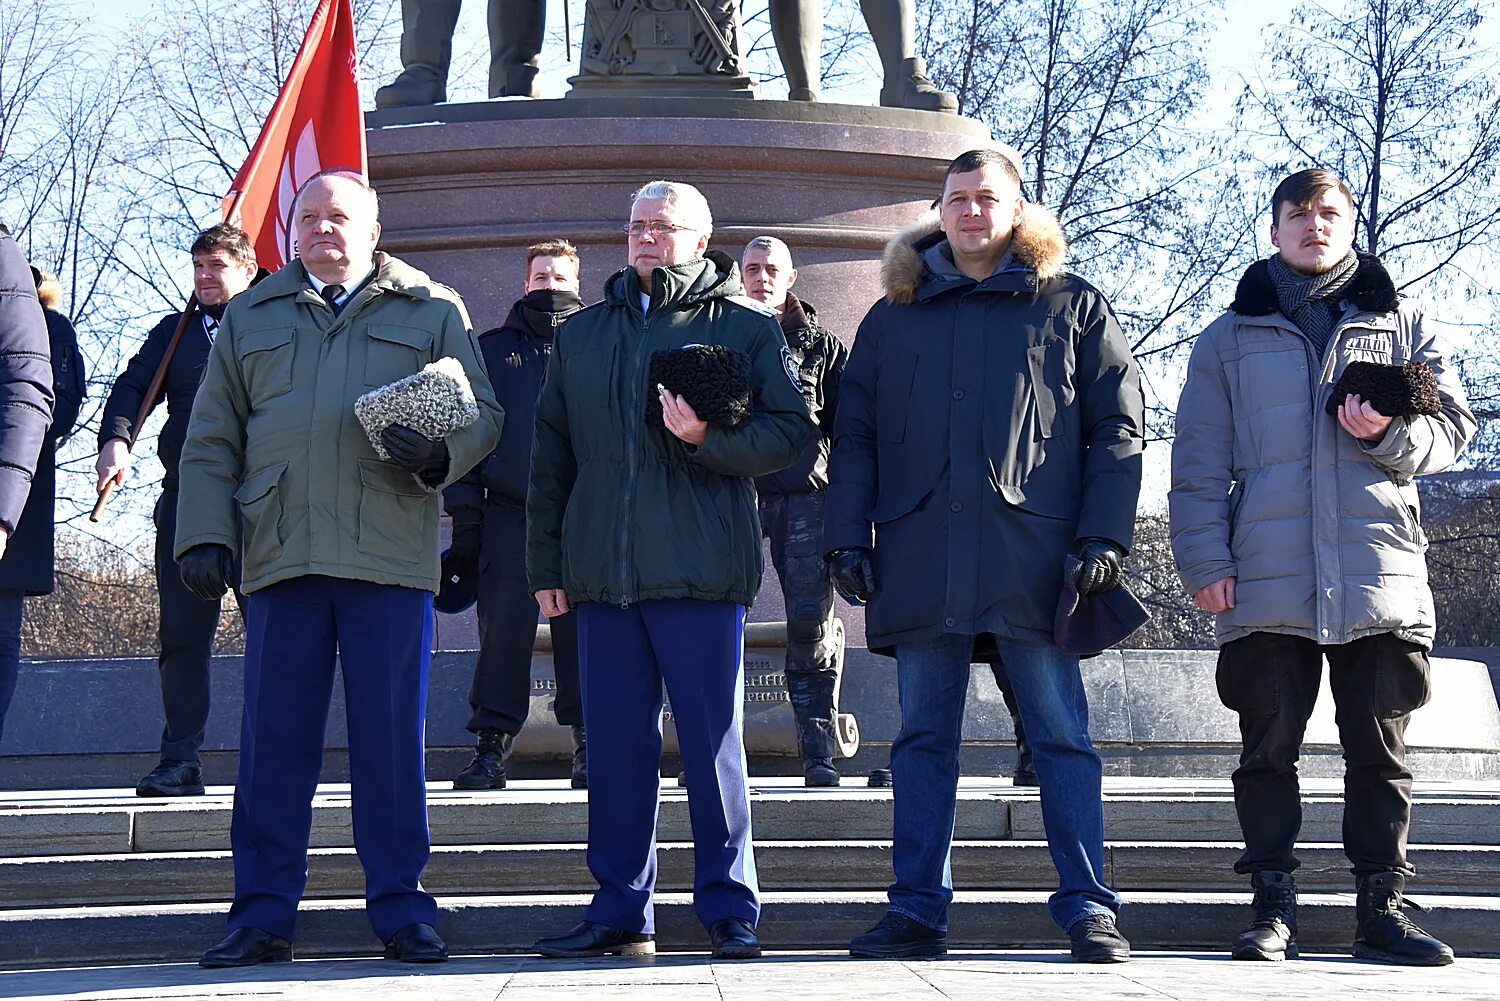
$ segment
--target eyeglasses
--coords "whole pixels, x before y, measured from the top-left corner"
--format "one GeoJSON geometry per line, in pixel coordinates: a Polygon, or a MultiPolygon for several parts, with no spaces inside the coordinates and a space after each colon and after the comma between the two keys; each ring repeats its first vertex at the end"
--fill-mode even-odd
{"type": "Polygon", "coordinates": [[[694,228],[660,221],[643,222],[637,221],[622,227],[622,232],[632,237],[639,237],[648,233],[654,238],[658,239],[675,232],[692,230],[694,228]]]}

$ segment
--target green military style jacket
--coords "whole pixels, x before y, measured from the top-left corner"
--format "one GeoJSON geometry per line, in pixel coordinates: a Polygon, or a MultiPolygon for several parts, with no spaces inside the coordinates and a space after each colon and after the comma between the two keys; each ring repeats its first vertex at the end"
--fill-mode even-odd
{"type": "Polygon", "coordinates": [[[180,467],[181,480],[175,556],[199,544],[217,543],[242,550],[242,590],[249,593],[285,579],[314,574],[438,591],[439,578],[438,538],[442,487],[458,479],[494,447],[503,418],[485,374],[463,304],[456,293],[388,254],[375,254],[376,274],[336,316],[309,283],[301,261],[294,261],[234,299],[223,316],[194,405],[180,467]],[[447,355],[462,363],[480,408],[479,420],[445,439],[451,457],[446,482],[431,486],[376,453],[354,414],[354,402],[362,394],[402,378],[447,355]]]}
{"type": "Polygon", "coordinates": [[[751,604],[761,584],[761,538],[753,479],[793,463],[817,433],[799,389],[787,372],[785,342],[770,310],[746,298],[733,260],[712,250],[704,259],[654,271],[649,311],[642,311],[639,277],[627,267],[608,279],[604,301],[573,314],[561,330],[538,406],[529,494],[527,567],[532,591],[562,587],[572,602],[594,601],[618,604],[670,597],[751,604]],[[692,344],[718,344],[744,352],[751,360],[751,417],[733,429],[711,424],[701,447],[693,448],[644,418],[651,353],[692,344]]]}

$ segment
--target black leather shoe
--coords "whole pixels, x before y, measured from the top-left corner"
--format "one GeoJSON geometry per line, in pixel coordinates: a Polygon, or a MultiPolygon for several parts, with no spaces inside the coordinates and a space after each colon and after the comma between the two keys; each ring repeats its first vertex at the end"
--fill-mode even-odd
{"type": "Polygon", "coordinates": [[[761,947],[752,925],[746,920],[735,917],[727,917],[714,921],[709,927],[709,932],[713,958],[726,960],[749,959],[761,958],[762,952],[761,947]]]}
{"type": "Polygon", "coordinates": [[[200,959],[199,966],[205,968],[224,968],[248,966],[263,963],[288,962],[293,959],[293,951],[290,942],[258,928],[242,927],[232,931],[219,943],[205,952],[200,959]]]}
{"type": "Polygon", "coordinates": [[[893,774],[890,768],[876,768],[871,771],[868,781],[868,786],[872,788],[889,788],[893,787],[893,774]]]}
{"type": "Polygon", "coordinates": [[[413,923],[399,929],[386,944],[384,958],[407,963],[431,963],[444,962],[449,958],[446,945],[431,925],[423,923],[413,923]]]}
{"type": "Polygon", "coordinates": [[[1071,955],[1075,961],[1087,963],[1120,963],[1129,961],[1129,942],[1118,932],[1113,915],[1105,912],[1090,912],[1067,929],[1071,942],[1071,955]]]}
{"type": "Polygon", "coordinates": [[[551,958],[581,958],[611,955],[630,957],[655,955],[654,936],[644,933],[623,931],[590,921],[582,921],[567,933],[538,940],[534,947],[540,955],[551,958]]]}
{"type": "Polygon", "coordinates": [[[182,761],[162,761],[157,767],[139,781],[136,787],[136,796],[148,797],[196,796],[206,794],[200,765],[194,762],[182,761]]]}
{"type": "Polygon", "coordinates": [[[507,777],[505,764],[514,742],[514,735],[492,728],[486,728],[479,731],[474,759],[454,778],[453,786],[454,790],[497,790],[506,788],[507,777]]]}
{"type": "Polygon", "coordinates": [[[948,951],[946,933],[925,926],[896,912],[888,911],[874,928],[852,940],[849,951],[855,957],[888,959],[943,955],[948,951]]]}

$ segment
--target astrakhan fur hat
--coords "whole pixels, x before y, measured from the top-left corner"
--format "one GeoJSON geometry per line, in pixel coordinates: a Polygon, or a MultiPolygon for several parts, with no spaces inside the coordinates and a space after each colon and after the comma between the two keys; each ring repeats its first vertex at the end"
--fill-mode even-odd
{"type": "Polygon", "coordinates": [[[364,394],[355,402],[355,413],[375,450],[382,459],[390,458],[380,440],[380,433],[395,424],[404,425],[434,440],[441,440],[476,421],[480,412],[463,365],[455,358],[445,356],[412,375],[364,394]]]}

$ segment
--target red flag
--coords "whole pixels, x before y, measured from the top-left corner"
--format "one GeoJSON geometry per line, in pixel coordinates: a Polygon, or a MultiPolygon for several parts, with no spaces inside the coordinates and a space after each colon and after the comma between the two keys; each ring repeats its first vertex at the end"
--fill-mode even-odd
{"type": "Polygon", "coordinates": [[[224,218],[241,226],[249,236],[261,267],[274,273],[293,256],[287,223],[296,190],[312,175],[323,169],[346,168],[365,176],[367,169],[365,135],[357,83],[354,23],[350,0],[320,0],[296,57],[259,136],[224,199],[224,218]]]}

